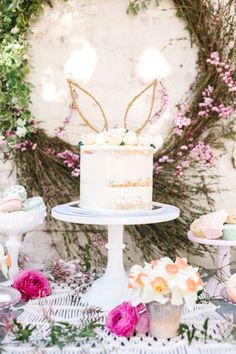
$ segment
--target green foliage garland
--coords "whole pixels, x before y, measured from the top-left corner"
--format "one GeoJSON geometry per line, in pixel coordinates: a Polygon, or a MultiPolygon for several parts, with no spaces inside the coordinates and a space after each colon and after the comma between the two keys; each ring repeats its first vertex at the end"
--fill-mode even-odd
{"type": "MultiPolygon", "coordinates": [[[[219,106],[235,108],[235,92],[230,91],[216,67],[207,61],[214,52],[218,53],[221,60],[232,66],[232,79],[236,80],[235,61],[236,48],[234,33],[236,21],[234,1],[228,0],[223,4],[219,1],[214,4],[209,0],[174,0],[178,16],[185,21],[192,40],[199,47],[197,77],[189,92],[187,100],[188,106],[187,117],[192,123],[183,127],[179,135],[173,130],[168,137],[164,145],[154,158],[159,172],[154,174],[154,200],[176,205],[182,210],[181,216],[178,220],[166,224],[133,226],[128,228],[133,237],[134,245],[142,250],[144,257],[148,259],[157,257],[158,253],[174,255],[178,250],[196,252],[193,246],[186,240],[186,232],[194,218],[212,208],[213,202],[211,196],[215,189],[216,178],[211,175],[206,182],[205,176],[207,167],[191,155],[190,148],[182,151],[182,146],[196,146],[200,141],[214,148],[224,148],[224,140],[235,138],[232,116],[224,119],[215,111],[210,111],[206,118],[199,115],[201,104],[204,100],[203,93],[210,85],[213,89],[211,98],[219,106]],[[189,168],[183,167],[187,159],[189,168]],[[169,158],[163,162],[164,156],[169,158]]],[[[43,196],[49,208],[59,203],[67,202],[79,197],[79,181],[57,157],[57,153],[66,149],[79,154],[77,148],[57,138],[48,136],[43,130],[39,129],[29,109],[31,84],[26,81],[29,70],[27,37],[29,33],[31,24],[37,20],[43,10],[43,5],[54,6],[51,0],[0,0],[0,109],[1,113],[0,130],[0,139],[7,141],[10,150],[6,157],[12,154],[17,170],[18,181],[27,186],[29,194],[36,192],[43,196]],[[30,142],[29,148],[24,152],[15,148],[16,144],[26,140],[30,142]]],[[[93,263],[101,262],[102,258],[97,241],[98,232],[103,238],[105,230],[81,225],[73,226],[56,222],[48,217],[48,227],[51,232],[63,231],[69,257],[81,256],[87,268],[93,263]],[[78,238],[78,232],[85,233],[87,241],[82,245],[78,238]]],[[[147,9],[152,0],[136,0],[130,2],[127,12],[135,15],[141,10],[147,9]]]]}

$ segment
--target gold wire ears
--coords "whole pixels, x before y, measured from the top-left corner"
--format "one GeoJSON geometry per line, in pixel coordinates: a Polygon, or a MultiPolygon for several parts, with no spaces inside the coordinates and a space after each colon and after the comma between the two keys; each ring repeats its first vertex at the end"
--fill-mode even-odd
{"type": "Polygon", "coordinates": [[[108,129],[108,122],[102,107],[100,104],[92,94],[91,94],[80,86],[80,85],[73,81],[69,79],[67,81],[69,86],[70,92],[72,99],[74,105],[82,119],[92,130],[98,133],[99,133],[99,130],[91,124],[87,118],[84,115],[80,109],[79,105],[78,105],[73,87],[74,85],[94,100],[100,111],[103,117],[104,121],[104,126],[102,130],[106,129],[107,131],[108,129]]]}
{"type": "MultiPolygon", "coordinates": [[[[75,90],[74,92],[73,86],[77,87],[79,89],[93,99],[96,104],[98,107],[103,117],[104,121],[104,126],[102,130],[106,129],[107,131],[108,129],[108,122],[102,107],[95,97],[86,90],[81,87],[80,85],[73,81],[69,79],[67,81],[69,86],[70,92],[72,99],[74,105],[79,114],[84,122],[94,131],[98,133],[101,132],[95,127],[94,127],[84,115],[81,111],[75,95],[75,90]]],[[[138,134],[143,130],[150,120],[153,109],[155,98],[157,82],[157,80],[155,80],[150,84],[143,90],[131,100],[127,107],[124,118],[124,128],[128,129],[127,128],[127,121],[128,113],[130,109],[136,100],[144,93],[149,89],[152,88],[152,95],[150,107],[148,115],[141,127],[135,130],[138,134]]]]}
{"type": "Polygon", "coordinates": [[[138,134],[143,130],[150,120],[153,109],[155,98],[157,84],[157,80],[155,80],[150,84],[143,90],[131,100],[127,107],[125,114],[124,121],[124,126],[127,130],[127,119],[128,113],[130,109],[136,100],[144,93],[149,89],[152,88],[152,96],[151,100],[150,109],[147,117],[142,125],[137,130],[136,128],[136,133],[138,133],[138,134]]]}

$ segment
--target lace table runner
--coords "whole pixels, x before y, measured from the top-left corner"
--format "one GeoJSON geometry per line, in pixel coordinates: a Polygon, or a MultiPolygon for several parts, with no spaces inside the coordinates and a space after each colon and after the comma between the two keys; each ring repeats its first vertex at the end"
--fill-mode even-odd
{"type": "MultiPolygon", "coordinates": [[[[186,340],[180,337],[169,340],[160,340],[147,335],[137,335],[129,339],[114,336],[105,329],[101,329],[97,330],[98,335],[96,339],[81,339],[76,346],[66,346],[61,350],[55,347],[47,348],[43,348],[40,342],[47,337],[49,328],[47,317],[49,317],[55,321],[65,321],[76,324],[82,328],[87,323],[94,320],[104,323],[105,314],[85,305],[80,302],[79,290],[71,286],[55,287],[51,296],[42,299],[29,301],[23,308],[23,312],[17,319],[24,324],[29,324],[37,325],[38,330],[34,332],[32,340],[38,345],[34,347],[27,345],[13,346],[10,335],[3,341],[5,352],[11,354],[33,354],[31,353],[46,354],[100,354],[111,353],[124,354],[128,353],[145,354],[218,354],[227,353],[236,354],[236,346],[229,343],[225,343],[213,341],[206,344],[202,342],[196,343],[189,346],[186,340]]],[[[213,304],[198,304],[192,311],[184,310],[181,322],[190,325],[194,324],[195,328],[201,328],[205,319],[209,318],[209,333],[214,333],[214,338],[218,335],[220,336],[219,330],[225,332],[229,330],[227,321],[216,312],[216,306],[213,304]]]]}

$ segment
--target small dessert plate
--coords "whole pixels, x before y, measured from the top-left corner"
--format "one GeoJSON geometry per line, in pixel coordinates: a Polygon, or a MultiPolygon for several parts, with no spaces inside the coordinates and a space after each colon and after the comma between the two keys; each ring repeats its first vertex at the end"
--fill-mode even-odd
{"type": "Polygon", "coordinates": [[[98,210],[81,208],[80,205],[80,201],[75,201],[67,204],[70,210],[71,211],[75,213],[86,215],[95,216],[145,216],[149,216],[163,213],[164,211],[166,206],[162,204],[157,202],[153,202],[152,205],[152,209],[144,210],[106,210],[102,211],[98,210]]]}
{"type": "Polygon", "coordinates": [[[15,289],[11,287],[1,286],[0,284],[0,309],[2,309],[10,307],[11,305],[15,305],[17,303],[21,300],[21,296],[20,292],[15,289]]]}

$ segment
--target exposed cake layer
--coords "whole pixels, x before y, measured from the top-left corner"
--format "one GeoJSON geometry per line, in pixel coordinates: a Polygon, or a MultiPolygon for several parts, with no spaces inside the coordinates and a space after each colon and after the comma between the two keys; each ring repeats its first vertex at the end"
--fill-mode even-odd
{"type": "Polygon", "coordinates": [[[89,209],[102,210],[121,210],[144,209],[150,209],[152,205],[152,185],[153,163],[153,154],[154,150],[150,147],[132,146],[101,146],[94,145],[90,146],[81,146],[80,201],[81,207],[89,209]]]}

